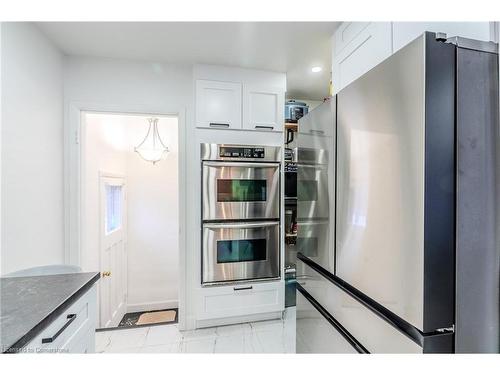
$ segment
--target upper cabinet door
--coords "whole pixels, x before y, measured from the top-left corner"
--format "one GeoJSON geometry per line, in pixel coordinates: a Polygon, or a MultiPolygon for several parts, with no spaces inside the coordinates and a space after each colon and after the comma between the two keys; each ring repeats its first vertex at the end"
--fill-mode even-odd
{"type": "Polygon", "coordinates": [[[243,128],[250,130],[277,131],[282,132],[284,127],[284,91],[277,88],[267,87],[248,85],[244,85],[243,90],[243,128]]]}
{"type": "Polygon", "coordinates": [[[334,45],[334,54],[332,62],[332,81],[335,94],[352,82],[374,67],[392,54],[392,27],[390,22],[373,22],[367,23],[345,22],[336,33],[333,41],[339,45],[334,45]],[[340,34],[344,36],[342,40],[340,34]]]}
{"type": "Polygon", "coordinates": [[[241,83],[200,80],[196,80],[196,126],[199,127],[223,129],[241,129],[241,83]]]}

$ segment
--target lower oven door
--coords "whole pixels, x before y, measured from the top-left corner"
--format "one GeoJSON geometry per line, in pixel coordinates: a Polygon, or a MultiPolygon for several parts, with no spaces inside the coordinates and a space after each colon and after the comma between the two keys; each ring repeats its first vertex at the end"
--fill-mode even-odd
{"type": "Polygon", "coordinates": [[[265,222],[211,223],[204,223],[203,228],[202,280],[205,284],[262,279],[279,278],[280,248],[279,221],[267,221],[265,222]]]}

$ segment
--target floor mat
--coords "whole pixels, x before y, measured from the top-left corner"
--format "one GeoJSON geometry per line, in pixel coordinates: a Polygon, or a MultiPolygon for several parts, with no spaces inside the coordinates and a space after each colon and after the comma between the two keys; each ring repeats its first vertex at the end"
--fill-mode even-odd
{"type": "Polygon", "coordinates": [[[129,313],[125,314],[120,323],[119,322],[119,327],[130,326],[137,326],[155,324],[159,324],[178,323],[178,308],[173,308],[175,309],[171,309],[148,311],[129,313]]]}

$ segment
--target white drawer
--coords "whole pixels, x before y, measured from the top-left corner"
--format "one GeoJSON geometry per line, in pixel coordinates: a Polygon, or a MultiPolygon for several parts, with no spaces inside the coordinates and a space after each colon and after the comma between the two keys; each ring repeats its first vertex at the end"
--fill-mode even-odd
{"type": "Polygon", "coordinates": [[[24,347],[23,352],[32,353],[89,353],[94,352],[96,319],[96,305],[97,301],[96,286],[95,285],[76,301],[61,314],[46,328],[24,347]],[[54,338],[54,341],[44,343],[45,339],[54,338]]]}
{"type": "Polygon", "coordinates": [[[371,353],[423,353],[423,348],[388,323],[324,277],[299,260],[300,268],[304,270],[307,276],[297,280],[318,303],[324,308],[351,334],[371,353]]]}
{"type": "Polygon", "coordinates": [[[266,283],[256,283],[242,284],[227,286],[218,286],[199,288],[198,309],[197,319],[202,320],[266,313],[281,311],[284,309],[284,281],[277,281],[266,283]]]}

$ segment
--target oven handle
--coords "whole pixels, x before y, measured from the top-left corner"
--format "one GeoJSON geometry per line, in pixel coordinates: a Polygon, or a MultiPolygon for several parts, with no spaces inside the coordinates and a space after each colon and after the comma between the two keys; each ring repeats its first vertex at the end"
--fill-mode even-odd
{"type": "Polygon", "coordinates": [[[269,222],[258,222],[236,223],[207,223],[203,224],[204,228],[211,229],[229,229],[252,228],[258,228],[276,226],[280,224],[279,221],[271,221],[269,222]]]}
{"type": "Polygon", "coordinates": [[[328,167],[327,166],[326,164],[310,164],[300,163],[301,162],[297,163],[297,168],[306,168],[315,169],[324,170],[328,167]]]}
{"type": "Polygon", "coordinates": [[[203,164],[204,166],[217,167],[238,167],[257,168],[268,167],[277,168],[279,167],[279,163],[267,163],[257,162],[259,163],[253,162],[226,162],[208,161],[204,161],[203,164]]]}

